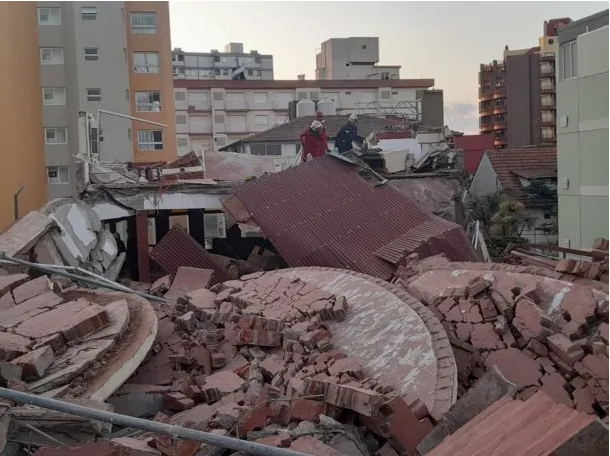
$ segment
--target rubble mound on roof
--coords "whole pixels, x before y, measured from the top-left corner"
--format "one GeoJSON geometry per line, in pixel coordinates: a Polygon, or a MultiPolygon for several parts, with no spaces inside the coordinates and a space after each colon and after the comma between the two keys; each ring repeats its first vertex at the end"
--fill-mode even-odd
{"type": "MultiPolygon", "coordinates": [[[[397,313],[388,315],[398,322],[402,317],[400,307],[418,306],[407,294],[394,295],[397,289],[383,281],[351,272],[319,268],[296,268],[265,273],[261,272],[185,293],[160,320],[158,336],[149,359],[110,401],[120,408],[143,396],[147,397],[146,406],[124,410],[141,416],[154,415],[156,420],[242,438],[311,454],[370,454],[383,448],[384,454],[412,453],[423,436],[433,427],[434,419],[423,401],[399,391],[407,378],[428,367],[429,359],[418,360],[403,377],[383,376],[383,368],[399,362],[398,353],[405,364],[412,363],[410,339],[402,337],[400,324],[386,333],[386,347],[401,344],[401,353],[389,350],[378,373],[371,370],[357,355],[343,350],[345,334],[341,327],[354,325],[357,319],[372,326],[377,319],[369,304],[378,307],[379,317],[386,310],[381,307],[389,300],[397,313]],[[347,452],[345,438],[346,432],[352,448],[347,452]]],[[[432,364],[433,379],[420,391],[439,391],[439,402],[431,401],[435,407],[445,400],[446,410],[451,405],[456,371],[447,341],[444,386],[437,384],[436,364],[432,364]]],[[[152,436],[142,436],[162,454],[171,455],[189,443],[152,436]]],[[[436,322],[435,335],[445,333],[432,313],[423,311],[428,325],[436,322]]],[[[435,359],[435,353],[420,340],[415,343],[422,348],[422,357],[435,359]]],[[[426,324],[416,312],[409,317],[418,322],[430,339],[426,324]]],[[[360,334],[363,351],[371,334],[360,334]]],[[[190,441],[194,453],[200,445],[190,441]]],[[[378,340],[372,344],[383,350],[378,340]]],[[[423,385],[411,379],[415,387],[423,385]]]]}
{"type": "Polygon", "coordinates": [[[73,287],[64,289],[44,276],[33,279],[24,274],[7,274],[0,277],[0,381],[9,387],[53,397],[78,397],[104,400],[130,376],[151,347],[156,329],[156,318],[150,304],[144,299],[122,293],[99,292],[73,287]],[[132,361],[125,367],[126,360],[132,361]]]}
{"type": "Polygon", "coordinates": [[[608,293],[587,286],[520,272],[506,272],[502,270],[479,270],[465,262],[463,268],[456,268],[441,258],[428,258],[421,261],[414,254],[398,272],[394,281],[402,286],[434,312],[444,326],[451,341],[458,366],[460,385],[463,391],[471,386],[489,367],[496,365],[506,378],[518,387],[519,396],[525,400],[541,389],[556,401],[585,412],[604,417],[608,415],[608,293]]]}

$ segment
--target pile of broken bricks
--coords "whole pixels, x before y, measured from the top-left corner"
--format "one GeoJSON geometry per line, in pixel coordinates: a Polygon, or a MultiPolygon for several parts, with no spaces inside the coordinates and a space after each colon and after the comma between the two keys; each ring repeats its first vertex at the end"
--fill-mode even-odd
{"type": "Polygon", "coordinates": [[[496,365],[505,376],[519,388],[519,397],[525,400],[541,389],[555,401],[608,420],[608,294],[590,287],[532,275],[500,271],[469,270],[466,263],[461,270],[442,265],[444,260],[431,257],[420,261],[417,255],[412,255],[399,270],[395,281],[432,310],[444,326],[452,344],[458,368],[461,395],[492,366],[496,365]],[[439,268],[419,267],[418,263],[436,263],[439,268]]]}
{"type": "MultiPolygon", "coordinates": [[[[347,357],[333,346],[327,322],[343,320],[349,308],[346,298],[327,293],[298,279],[291,279],[271,274],[256,273],[189,293],[177,299],[172,309],[158,309],[159,333],[150,357],[110,400],[119,404],[139,395],[163,396],[157,410],[149,410],[157,421],[189,427],[316,455],[336,455],[347,454],[389,456],[415,453],[418,442],[433,428],[433,422],[421,400],[408,405],[390,386],[370,378],[356,359],[347,357]]],[[[115,447],[136,448],[148,444],[149,454],[190,456],[207,454],[210,449],[197,443],[144,434],[111,442],[115,447]]]]}

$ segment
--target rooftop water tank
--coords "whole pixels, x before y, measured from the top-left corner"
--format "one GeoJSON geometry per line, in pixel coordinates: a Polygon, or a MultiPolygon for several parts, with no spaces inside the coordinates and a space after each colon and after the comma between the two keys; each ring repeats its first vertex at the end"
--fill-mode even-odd
{"type": "Polygon", "coordinates": [[[317,103],[317,110],[323,114],[325,116],[335,116],[336,114],[336,104],[333,100],[329,99],[323,99],[317,103]]]}
{"type": "Polygon", "coordinates": [[[296,108],[296,118],[310,116],[315,116],[316,112],[316,108],[314,102],[308,99],[302,99],[297,103],[296,108]]]}

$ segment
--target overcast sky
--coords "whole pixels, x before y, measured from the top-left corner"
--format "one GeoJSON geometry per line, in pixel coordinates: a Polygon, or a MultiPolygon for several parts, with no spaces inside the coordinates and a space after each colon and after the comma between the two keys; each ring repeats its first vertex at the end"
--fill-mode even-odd
{"type": "Polygon", "coordinates": [[[435,78],[435,88],[444,90],[446,121],[451,128],[473,133],[478,132],[477,83],[479,64],[501,59],[504,46],[516,49],[536,46],[543,31],[543,21],[553,18],[569,17],[575,20],[608,8],[608,2],[381,2],[189,2],[171,1],[170,5],[172,46],[188,51],[207,52],[212,49],[222,50],[227,42],[243,42],[246,51],[254,49],[261,53],[274,55],[275,79],[294,79],[303,72],[309,80],[315,78],[315,55],[320,43],[332,37],[375,36],[380,37],[380,64],[401,65],[401,78],[435,78]]]}

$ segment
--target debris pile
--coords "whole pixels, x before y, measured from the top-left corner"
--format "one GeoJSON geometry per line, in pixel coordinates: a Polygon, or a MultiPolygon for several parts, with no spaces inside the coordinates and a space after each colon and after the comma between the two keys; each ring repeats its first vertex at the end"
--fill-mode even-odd
{"type": "MultiPolygon", "coordinates": [[[[329,454],[388,455],[413,452],[419,442],[432,427],[434,422],[421,400],[408,404],[394,389],[393,385],[372,377],[356,358],[348,356],[333,346],[333,335],[329,327],[343,321],[350,311],[348,300],[343,296],[326,292],[298,278],[285,277],[280,274],[260,272],[188,293],[178,299],[172,311],[160,316],[158,337],[150,358],[116,394],[110,402],[125,403],[138,394],[150,395],[152,405],[141,414],[155,415],[155,420],[238,437],[278,447],[287,447],[310,454],[329,454]]],[[[163,454],[172,455],[190,443],[146,435],[141,438],[163,454]]],[[[200,445],[191,443],[193,451],[178,454],[195,454],[200,445]]]]}
{"type": "Polygon", "coordinates": [[[39,263],[43,264],[67,266],[75,268],[79,267],[112,280],[117,278],[125,259],[125,253],[118,250],[116,241],[112,233],[104,228],[97,214],[83,202],[68,198],[50,201],[38,211],[33,211],[17,221],[0,236],[0,251],[8,256],[28,260],[33,257],[39,263]]]}
{"type": "Polygon", "coordinates": [[[492,366],[496,365],[509,381],[518,386],[520,398],[525,400],[541,389],[555,401],[602,418],[608,416],[608,294],[587,286],[529,274],[499,271],[481,271],[465,263],[462,270],[442,257],[432,257],[420,261],[424,264],[420,269],[418,255],[411,255],[397,273],[395,281],[432,310],[443,324],[451,341],[458,366],[460,386],[464,392],[492,366]]]}

